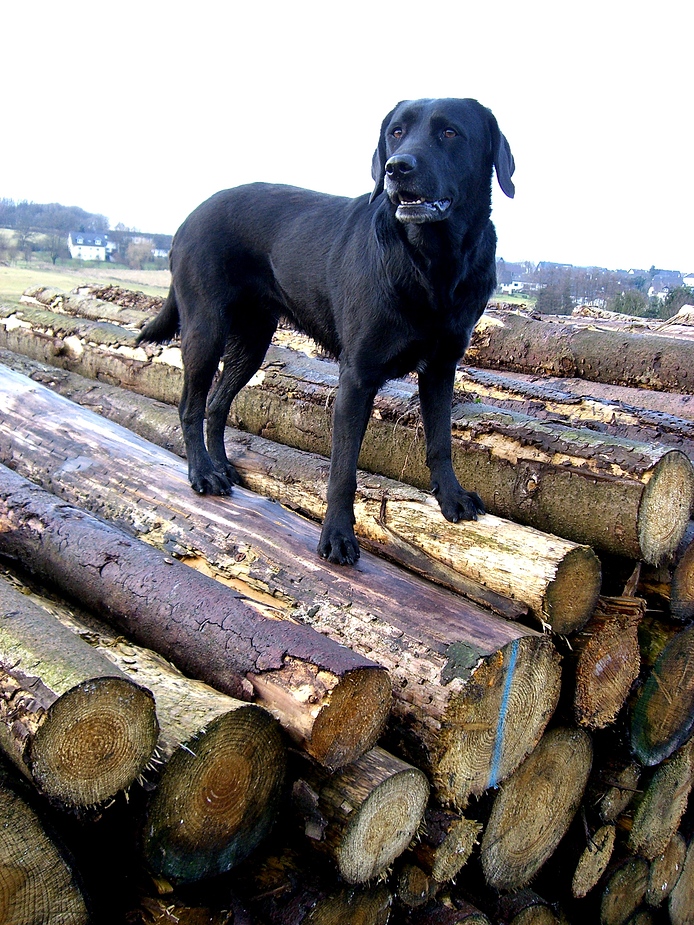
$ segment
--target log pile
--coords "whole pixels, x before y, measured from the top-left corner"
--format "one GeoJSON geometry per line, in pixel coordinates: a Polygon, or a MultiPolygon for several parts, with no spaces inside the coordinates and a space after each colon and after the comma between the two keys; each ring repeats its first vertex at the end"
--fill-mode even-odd
{"type": "Polygon", "coordinates": [[[135,346],[136,332],[158,306],[154,299],[107,288],[70,293],[31,289],[19,310],[0,307],[0,734],[0,805],[9,821],[0,831],[0,919],[20,923],[36,907],[46,922],[87,922],[87,908],[103,923],[205,922],[232,925],[475,923],[694,922],[694,624],[694,525],[694,422],[686,416],[692,343],[663,332],[598,331],[521,316],[493,313],[476,332],[472,366],[460,371],[453,426],[455,464],[464,485],[481,493],[491,513],[473,524],[446,525],[428,494],[414,382],[391,383],[378,398],[360,461],[356,514],[364,554],[353,570],[318,561],[316,523],[324,513],[335,368],[302,339],[280,330],[262,369],[232,408],[226,446],[246,483],[229,498],[200,498],[189,491],[176,412],[182,372],[178,347],[135,346]],[[659,405],[645,389],[666,391],[671,405],[659,405]],[[110,863],[95,863],[108,844],[110,863]]]}

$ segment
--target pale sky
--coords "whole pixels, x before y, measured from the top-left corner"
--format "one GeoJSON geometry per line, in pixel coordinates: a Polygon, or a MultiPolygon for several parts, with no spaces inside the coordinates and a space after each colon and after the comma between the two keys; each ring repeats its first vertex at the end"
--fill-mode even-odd
{"type": "Polygon", "coordinates": [[[563,2],[402,0],[337,2],[246,0],[242,3],[123,0],[113,3],[68,4],[40,1],[8,4],[2,13],[0,197],[76,205],[143,231],[172,233],[194,207],[217,190],[256,180],[288,183],[352,197],[371,190],[370,164],[382,118],[400,99],[443,96],[476,98],[493,110],[515,156],[516,198],[508,201],[496,186],[493,217],[499,238],[498,255],[509,261],[544,260],[627,269],[652,266],[694,272],[694,137],[693,4],[675,0],[654,3],[586,0],[563,2]]]}

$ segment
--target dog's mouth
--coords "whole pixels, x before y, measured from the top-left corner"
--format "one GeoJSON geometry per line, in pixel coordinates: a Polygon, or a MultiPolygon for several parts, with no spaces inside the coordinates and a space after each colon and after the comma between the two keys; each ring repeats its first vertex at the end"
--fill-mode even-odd
{"type": "Polygon", "coordinates": [[[396,218],[403,223],[421,223],[440,220],[444,218],[451,205],[451,200],[446,198],[437,200],[427,200],[423,197],[407,191],[398,191],[391,194],[391,200],[396,206],[396,218]]]}

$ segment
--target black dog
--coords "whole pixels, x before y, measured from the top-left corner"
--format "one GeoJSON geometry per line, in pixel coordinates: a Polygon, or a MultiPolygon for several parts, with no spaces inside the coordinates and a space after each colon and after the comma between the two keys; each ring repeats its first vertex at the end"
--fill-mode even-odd
{"type": "Polygon", "coordinates": [[[472,99],[403,101],[384,119],[372,166],[374,193],[353,200],[285,186],[254,184],[219,192],[202,204],[186,219],[174,238],[170,257],[172,284],[162,312],[143,329],[139,340],[160,342],[172,338],[180,328],[185,375],[180,411],[192,487],[200,493],[227,494],[239,476],[226,457],[223,436],[231,401],[259,368],[280,318],[284,317],[340,359],[339,387],[335,405],[327,512],[318,549],[320,555],[335,563],[352,564],[360,553],[353,531],[357,460],[375,395],[385,381],[416,370],[432,488],[446,520],[456,522],[485,512],[480,497],[461,488],[452,469],[450,414],[455,368],[496,284],[495,263],[496,234],[490,219],[493,169],[505,194],[513,197],[513,157],[492,113],[472,99]],[[221,358],[224,369],[209,403],[206,450],[203,437],[204,406],[221,358]]]}

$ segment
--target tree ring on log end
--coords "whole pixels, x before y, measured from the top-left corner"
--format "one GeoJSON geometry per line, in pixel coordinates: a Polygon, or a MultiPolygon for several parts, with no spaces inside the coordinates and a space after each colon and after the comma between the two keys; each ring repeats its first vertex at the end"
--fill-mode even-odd
{"type": "Polygon", "coordinates": [[[600,591],[601,579],[600,561],[590,547],[578,546],[568,552],[559,564],[554,578],[548,587],[545,603],[548,621],[555,633],[563,634],[576,631],[583,627],[594,611],[600,591]]]}
{"type": "Polygon", "coordinates": [[[247,856],[266,836],[275,820],[285,776],[286,758],[278,724],[266,710],[249,704],[221,715],[176,750],[169,761],[150,804],[145,825],[144,854],[152,871],[176,882],[189,882],[227,872],[247,856]]]}
{"type": "Polygon", "coordinates": [[[687,456],[679,451],[673,450],[662,457],[650,473],[650,478],[642,494],[637,519],[639,542],[643,559],[650,564],[659,564],[664,557],[676,550],[685,533],[694,501],[694,470],[687,456]]]}
{"type": "Polygon", "coordinates": [[[372,747],[384,729],[392,704],[392,690],[390,677],[386,671],[381,669],[358,669],[346,673],[330,693],[328,701],[317,716],[311,732],[307,750],[322,766],[334,771],[353,761],[372,747]]]}
{"type": "Polygon", "coordinates": [[[141,774],[152,757],[159,733],[153,696],[149,691],[122,678],[101,677],[84,681],[70,690],[53,703],[31,746],[27,759],[34,781],[44,794],[68,805],[87,806],[103,802],[129,786],[141,774]]]}
{"type": "Polygon", "coordinates": [[[589,735],[580,729],[558,728],[549,732],[521,766],[502,786],[495,800],[482,842],[481,859],[487,884],[494,889],[515,889],[524,885],[536,874],[553,852],[566,831],[582,799],[592,761],[592,745],[589,735]]]}
{"type": "Polygon", "coordinates": [[[633,752],[641,763],[647,766],[657,765],[667,758],[689,739],[694,728],[694,624],[675,635],[660,654],[643,686],[632,711],[631,728],[631,741],[633,752]]]}
{"type": "Polygon", "coordinates": [[[370,793],[346,828],[335,858],[341,876],[349,883],[361,883],[373,879],[389,866],[405,849],[413,839],[425,810],[429,794],[429,786],[425,775],[419,770],[409,767],[388,777],[370,793]]]}
{"type": "Polygon", "coordinates": [[[439,801],[463,808],[470,795],[478,795],[508,777],[538,743],[558,702],[561,676],[560,659],[550,637],[533,634],[515,639],[481,661],[467,683],[455,678],[451,683],[460,685],[459,690],[452,698],[444,716],[431,767],[431,776],[439,801]]]}

